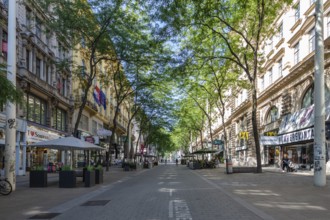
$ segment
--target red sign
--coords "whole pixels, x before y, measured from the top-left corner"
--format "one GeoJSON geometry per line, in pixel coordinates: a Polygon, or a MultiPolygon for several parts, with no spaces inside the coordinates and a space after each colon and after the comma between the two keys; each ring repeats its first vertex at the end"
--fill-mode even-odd
{"type": "Polygon", "coordinates": [[[3,52],[7,53],[8,49],[8,45],[6,41],[2,41],[2,52],[3,52]]]}
{"type": "Polygon", "coordinates": [[[85,141],[90,143],[94,143],[94,138],[91,136],[86,136],[85,139],[85,141]]]}

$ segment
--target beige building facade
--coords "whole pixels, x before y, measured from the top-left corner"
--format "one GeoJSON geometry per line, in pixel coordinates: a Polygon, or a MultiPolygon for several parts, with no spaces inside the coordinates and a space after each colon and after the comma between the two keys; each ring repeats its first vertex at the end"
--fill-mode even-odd
{"type": "MultiPolygon", "coordinates": [[[[275,33],[264,41],[262,50],[265,61],[262,70],[258,75],[258,124],[261,143],[261,157],[263,165],[281,166],[282,157],[287,157],[302,169],[309,169],[313,167],[314,98],[313,94],[314,88],[315,19],[313,15],[315,11],[315,1],[294,1],[292,5],[284,9],[279,15],[274,23],[275,33]]],[[[256,166],[256,159],[254,141],[252,133],[251,112],[251,105],[248,92],[244,90],[233,91],[235,98],[227,101],[227,108],[226,127],[229,140],[227,144],[228,152],[232,159],[234,166],[256,166]]],[[[330,42],[330,1],[324,1],[324,41],[325,46],[326,122],[326,130],[329,131],[330,85],[330,58],[328,53],[330,42]]],[[[223,137],[221,122],[215,132],[216,137],[223,137]]],[[[330,136],[326,131],[327,141],[330,136]]],[[[327,150],[327,161],[330,156],[327,150]]]]}

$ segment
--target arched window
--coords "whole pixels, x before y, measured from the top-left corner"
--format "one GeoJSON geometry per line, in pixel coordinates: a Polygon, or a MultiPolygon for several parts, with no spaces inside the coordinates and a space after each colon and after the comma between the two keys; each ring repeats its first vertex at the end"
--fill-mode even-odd
{"type": "Polygon", "coordinates": [[[268,113],[266,120],[267,125],[268,124],[271,123],[275,121],[279,118],[278,108],[276,106],[272,106],[272,107],[268,113]]]}
{"type": "Polygon", "coordinates": [[[313,104],[314,104],[314,86],[311,86],[306,92],[302,100],[302,104],[301,108],[305,108],[313,104]]]}

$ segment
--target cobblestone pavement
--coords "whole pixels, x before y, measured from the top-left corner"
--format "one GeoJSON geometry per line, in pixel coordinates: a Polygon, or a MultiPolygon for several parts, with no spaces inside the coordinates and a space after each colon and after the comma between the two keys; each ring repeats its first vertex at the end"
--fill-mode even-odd
{"type": "Polygon", "coordinates": [[[327,186],[319,188],[313,186],[313,175],[300,173],[282,173],[275,169],[266,169],[260,174],[249,173],[245,174],[225,174],[224,168],[196,170],[190,170],[186,166],[163,165],[150,169],[126,172],[119,168],[114,168],[105,174],[105,183],[91,188],[86,188],[81,185],[73,189],[58,188],[58,180],[56,175],[49,177],[50,183],[47,188],[28,188],[28,177],[19,177],[16,192],[6,197],[0,195],[0,219],[28,219],[32,217],[40,219],[89,219],[141,220],[186,219],[203,220],[226,219],[330,219],[330,208],[329,177],[327,181],[327,186]],[[46,212],[48,216],[40,216],[46,212]]]}

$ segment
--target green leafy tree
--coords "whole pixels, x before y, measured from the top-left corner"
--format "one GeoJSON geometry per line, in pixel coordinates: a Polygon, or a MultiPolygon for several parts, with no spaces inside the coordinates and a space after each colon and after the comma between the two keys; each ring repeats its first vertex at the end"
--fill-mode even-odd
{"type": "Polygon", "coordinates": [[[7,79],[7,75],[6,66],[3,64],[1,64],[0,67],[0,108],[4,107],[3,106],[7,101],[14,102],[18,103],[22,101],[22,97],[23,95],[22,91],[18,89],[14,86],[12,82],[11,82],[7,79]]]}
{"type": "Polygon", "coordinates": [[[168,26],[162,30],[168,33],[182,33],[186,36],[194,36],[195,41],[186,44],[185,48],[188,58],[197,58],[205,60],[211,59],[231,61],[246,77],[250,85],[251,109],[251,118],[253,129],[253,134],[257,163],[257,171],[262,173],[257,117],[257,74],[261,66],[260,46],[265,37],[274,31],[272,24],[279,11],[283,9],[287,3],[291,3],[290,0],[277,1],[269,0],[256,0],[246,1],[234,0],[230,1],[202,0],[178,1],[175,0],[164,3],[161,7],[162,12],[160,17],[168,26]],[[217,53],[212,56],[199,56],[200,50],[203,50],[203,43],[214,40],[217,43],[216,48],[217,53]]]}

